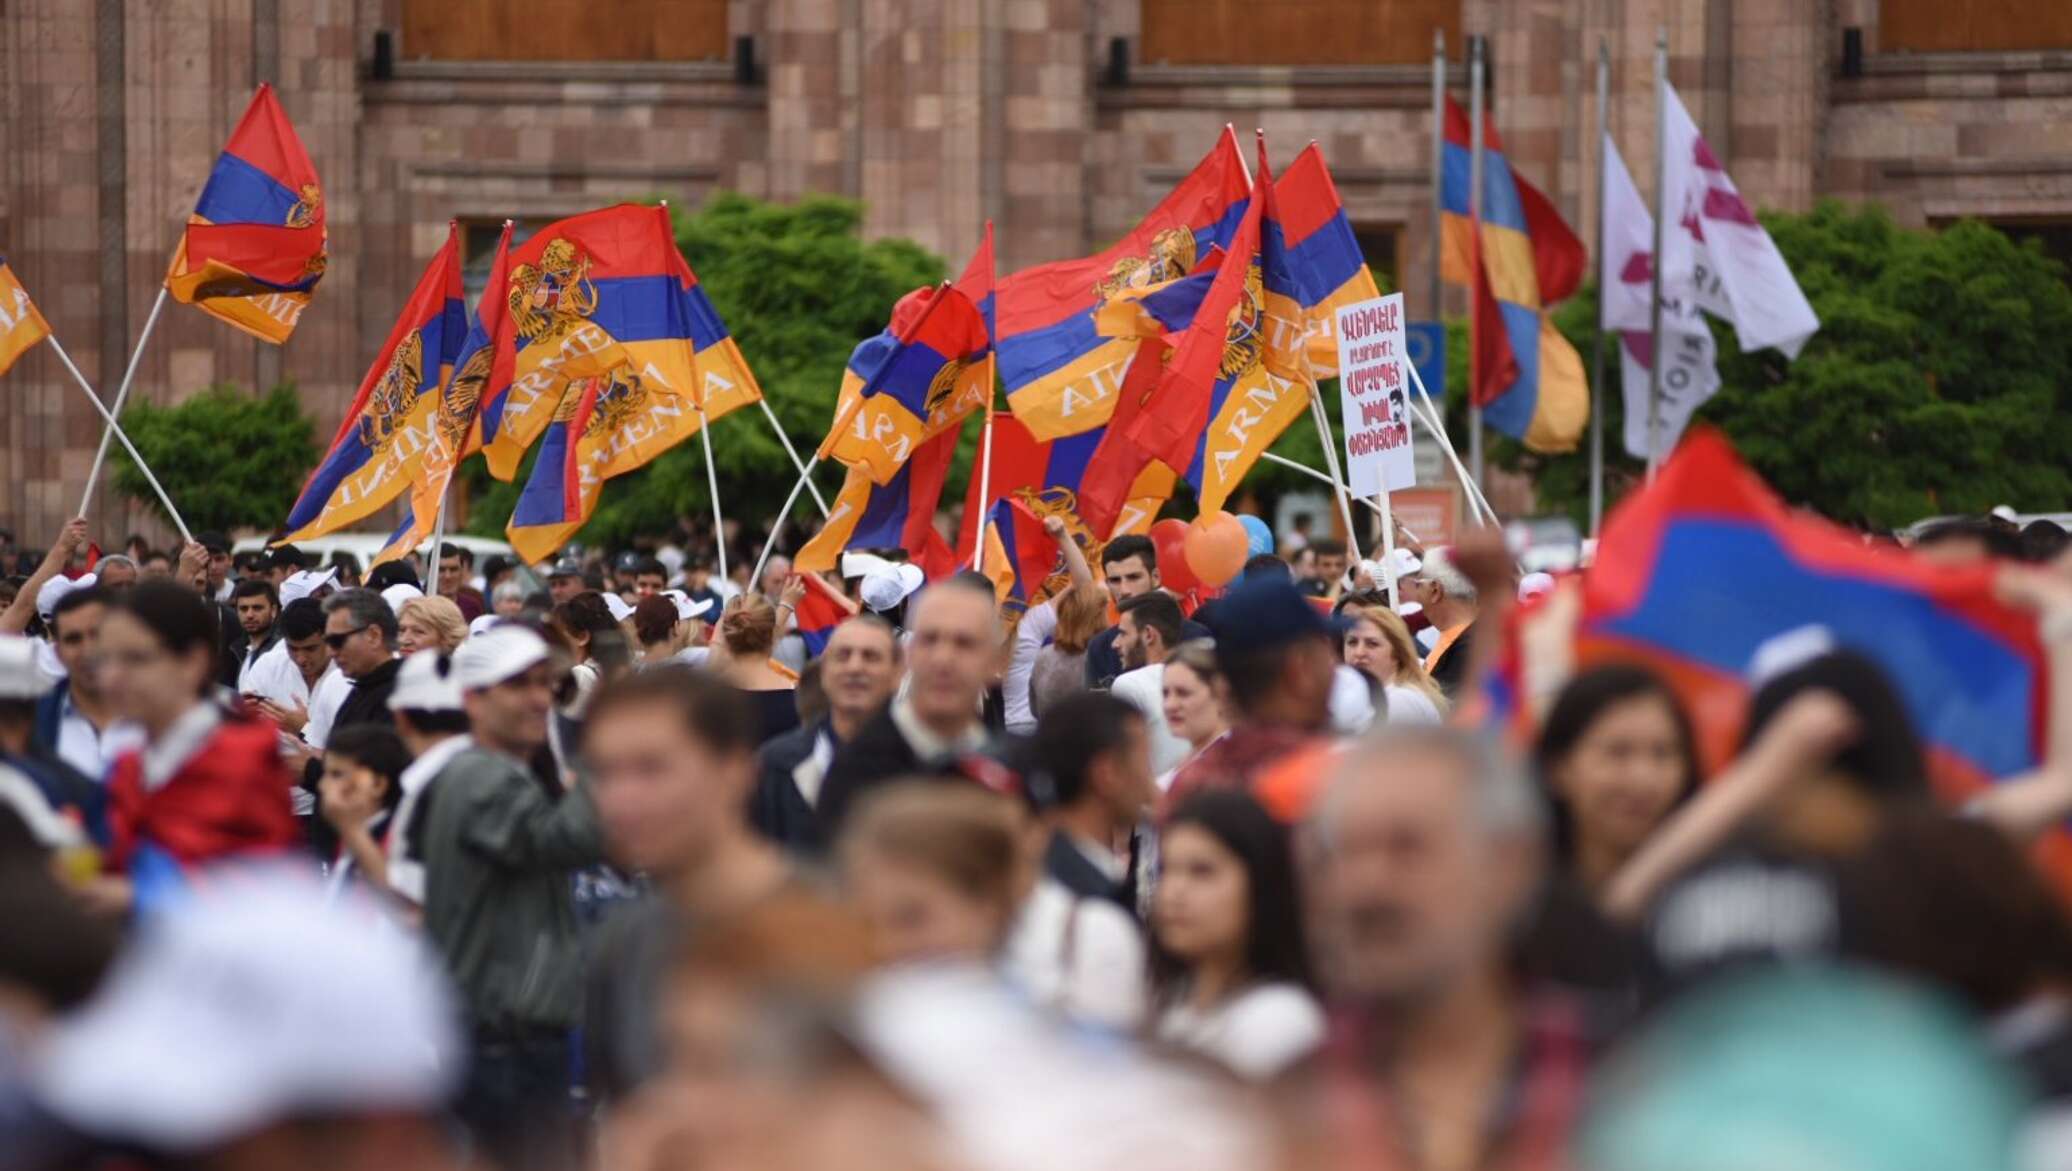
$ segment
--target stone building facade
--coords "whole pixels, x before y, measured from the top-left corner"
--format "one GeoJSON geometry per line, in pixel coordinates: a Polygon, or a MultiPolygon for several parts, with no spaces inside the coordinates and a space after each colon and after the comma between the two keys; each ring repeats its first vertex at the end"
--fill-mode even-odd
{"type": "MultiPolygon", "coordinates": [[[[1277,160],[1319,140],[1376,269],[1418,303],[1430,300],[1430,46],[1444,32],[1452,92],[1465,96],[1464,35],[1489,37],[1491,102],[1512,163],[1582,227],[1595,215],[1594,67],[1601,41],[1611,60],[1610,126],[1644,190],[1652,173],[1651,57],[1657,28],[1668,30],[1672,79],[1744,192],[1760,205],[1801,210],[1822,196],[1879,201],[1907,225],[1981,216],[2061,245],[2072,233],[2072,5],[1928,0],[640,0],[557,6],[485,0],[9,0],[0,18],[0,246],[88,377],[112,397],[177,233],[214,156],[258,80],[274,81],[327,186],[331,268],[290,344],[272,348],[179,305],[169,305],[137,371],[135,398],[167,403],[217,380],[260,386],[291,378],[327,435],[449,218],[461,219],[479,259],[506,215],[530,224],[614,200],[660,194],[694,204],[722,187],[780,200],[826,191],[862,199],[870,234],[908,236],[959,264],[994,219],[1002,271],[1094,250],[1117,236],[1205,151],[1223,124],[1265,128],[1277,160]]],[[[49,353],[36,351],[0,383],[0,522],[38,543],[76,506],[99,435],[98,422],[49,353]]],[[[104,489],[94,509],[95,532],[165,531],[104,489]]]]}

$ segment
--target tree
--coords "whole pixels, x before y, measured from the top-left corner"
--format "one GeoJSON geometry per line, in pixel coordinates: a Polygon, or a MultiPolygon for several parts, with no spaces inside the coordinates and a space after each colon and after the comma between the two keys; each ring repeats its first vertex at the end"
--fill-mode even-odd
{"type": "MultiPolygon", "coordinates": [[[[171,407],[138,402],[123,412],[123,427],[193,530],[227,530],[254,523],[271,524],[286,516],[317,457],[313,419],[302,410],[293,384],[284,383],[256,398],[229,384],[216,384],[171,407]]],[[[116,490],[163,515],[163,508],[140,471],[119,444],[111,448],[116,490]]]]}
{"type": "MultiPolygon", "coordinates": [[[[854,345],[884,328],[896,299],[917,287],[942,280],[944,261],[907,240],[861,240],[859,204],[822,196],[783,206],[728,192],[692,215],[674,209],[677,240],[801,456],[808,457],[830,425],[844,366],[854,345]]],[[[681,517],[709,515],[710,501],[702,446],[694,439],[675,447],[634,473],[605,482],[597,512],[579,539],[609,546],[623,544],[634,535],[664,532],[681,517]]],[[[723,508],[752,529],[768,524],[796,480],[796,472],[758,409],[746,408],[714,423],[712,437],[723,508]]],[[[531,466],[530,456],[512,484],[494,483],[477,459],[466,470],[475,493],[467,529],[481,535],[501,535],[531,466]]],[[[841,468],[817,468],[816,481],[831,499],[841,468]]]]}
{"type": "MultiPolygon", "coordinates": [[[[1753,466],[1787,499],[1846,523],[1886,529],[1937,513],[1981,512],[2001,502],[2032,510],[2063,508],[2072,496],[2072,295],[2063,266],[1987,225],[1965,220],[1939,232],[1903,230],[1881,209],[1824,201],[1810,213],[1762,216],[1821,320],[1821,329],[1794,362],[1772,351],[1741,353],[1730,327],[1715,322],[1723,386],[1697,417],[1723,429],[1753,466]]],[[[1535,470],[1541,500],[1582,520],[1587,504],[1587,458],[1536,457],[1504,439],[1491,448],[1500,463],[1535,470]]],[[[1641,465],[1623,455],[1617,354],[1608,352],[1605,416],[1608,479],[1636,483],[1641,465]]],[[[1556,322],[1588,358],[1595,319],[1594,293],[1587,291],[1557,312],[1556,322]]]]}

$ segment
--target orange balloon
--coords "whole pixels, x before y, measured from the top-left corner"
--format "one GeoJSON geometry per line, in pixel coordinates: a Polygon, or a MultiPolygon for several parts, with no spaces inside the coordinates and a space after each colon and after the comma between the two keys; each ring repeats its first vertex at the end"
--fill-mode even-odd
{"type": "Polygon", "coordinates": [[[1240,521],[1229,513],[1219,510],[1199,517],[1189,525],[1184,541],[1183,552],[1189,567],[1201,582],[1210,586],[1221,586],[1237,578],[1250,554],[1249,535],[1240,521]]]}

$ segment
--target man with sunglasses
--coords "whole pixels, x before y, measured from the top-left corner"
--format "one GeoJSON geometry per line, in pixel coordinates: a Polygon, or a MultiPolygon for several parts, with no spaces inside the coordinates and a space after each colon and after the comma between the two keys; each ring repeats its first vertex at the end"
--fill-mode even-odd
{"type": "Polygon", "coordinates": [[[352,689],[332,722],[332,731],[361,723],[394,724],[387,702],[401,664],[394,651],[398,628],[395,615],[381,595],[363,588],[338,592],[325,601],[325,642],[342,674],[352,682],[352,689]]]}

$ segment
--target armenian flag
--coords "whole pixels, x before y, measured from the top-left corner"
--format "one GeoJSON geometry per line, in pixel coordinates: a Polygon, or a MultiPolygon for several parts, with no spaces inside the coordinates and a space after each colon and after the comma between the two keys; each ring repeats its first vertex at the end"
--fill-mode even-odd
{"type": "Polygon", "coordinates": [[[794,567],[803,574],[833,571],[843,550],[854,548],[897,548],[907,550],[911,561],[920,566],[932,581],[954,572],[958,563],[933,524],[939,500],[961,432],[954,427],[927,438],[884,484],[874,483],[865,469],[852,467],[823,527],[794,557],[794,567]]]}
{"type": "Polygon", "coordinates": [[[992,227],[989,221],[980,248],[956,283],[918,289],[899,300],[887,329],[856,347],[845,371],[832,427],[818,455],[865,471],[873,482],[885,485],[912,454],[936,435],[953,429],[974,411],[990,407],[994,375],[991,334],[994,276],[992,227]]]}
{"type": "Polygon", "coordinates": [[[1063,587],[1058,578],[1062,571],[1062,560],[1058,544],[1045,530],[1042,522],[1021,499],[999,499],[991,509],[981,572],[993,580],[999,601],[1018,603],[1024,608],[1041,602],[1063,587]]]}
{"type": "Polygon", "coordinates": [[[4,375],[22,354],[51,335],[49,327],[4,258],[0,256],[0,375],[4,375]]]}
{"type": "Polygon", "coordinates": [[[363,380],[327,452],[307,480],[286,521],[284,542],[307,540],[351,524],[384,507],[423,476],[427,460],[443,449],[444,436],[457,426],[463,435],[473,414],[449,399],[448,386],[467,330],[458,224],[449,224],[449,237],[426,267],[363,380]]]}
{"type": "Polygon", "coordinates": [[[1079,434],[1107,423],[1136,347],[1129,339],[1103,338],[1095,327],[1094,315],[1101,303],[1126,289],[1157,284],[1194,271],[1198,260],[1217,248],[1227,249],[1249,202],[1250,183],[1234,134],[1227,128],[1213,149],[1134,229],[1113,246],[1094,256],[1043,265],[1003,277],[998,288],[997,346],[1000,373],[1013,414],[1040,440],[1079,434]]]}
{"type": "Polygon", "coordinates": [[[1718,431],[1696,427],[1648,487],[1627,500],[1607,520],[1595,561],[1583,580],[1583,616],[1576,641],[1578,666],[1616,659],[1641,661],[1672,683],[1695,719],[1707,760],[1715,766],[1730,758],[1744,723],[1750,669],[1759,649],[1780,636],[1813,628],[1834,645],[1860,652],[1879,664],[1900,695],[1929,754],[1932,775],[1944,797],[1962,799],[1994,780],[2032,769],[2041,757],[2046,675],[2033,619],[1995,600],[1992,565],[1950,570],[1901,550],[1870,547],[1853,534],[1811,514],[1792,512],[1738,457],[1718,431]]]}
{"type": "Polygon", "coordinates": [[[1311,141],[1271,186],[1272,201],[1262,222],[1261,263],[1269,290],[1275,289],[1277,280],[1289,282],[1279,290],[1302,307],[1310,373],[1317,379],[1337,376],[1336,311],[1342,306],[1382,295],[1364,257],[1319,146],[1311,141]]]}
{"type": "Polygon", "coordinates": [[[817,657],[823,652],[835,628],[858,612],[856,605],[838,592],[816,573],[802,570],[795,561],[794,566],[805,585],[805,592],[794,613],[794,629],[800,636],[810,657],[817,657]]]}
{"type": "Polygon", "coordinates": [[[1589,393],[1581,359],[1543,311],[1576,291],[1587,261],[1583,246],[1542,193],[1510,170],[1494,125],[1485,117],[1480,232],[1471,221],[1472,148],[1469,119],[1449,97],[1446,106],[1442,180],[1442,278],[1473,287],[1470,396],[1489,425],[1540,452],[1572,451],[1588,419],[1589,393]]]}
{"type": "MultiPolygon", "coordinates": [[[[1082,515],[1079,490],[1093,456],[1110,428],[1101,428],[1056,440],[1039,441],[1011,414],[995,413],[990,475],[984,478],[974,475],[969,485],[958,542],[957,562],[971,565],[981,517],[989,521],[993,505],[1004,498],[1018,500],[1039,519],[1053,514],[1064,518],[1069,533],[1088,555],[1089,562],[1097,564],[1099,548],[1106,538],[1082,515]]],[[[1113,535],[1146,532],[1177,481],[1173,472],[1154,462],[1135,474],[1112,530],[1113,535]]]]}
{"type": "MultiPolygon", "coordinates": [[[[633,450],[634,433],[613,430],[614,440],[630,445],[611,459],[614,476],[697,430],[699,402],[708,421],[761,399],[760,388],[674,240],[667,208],[625,204],[577,215],[546,226],[509,254],[509,267],[501,286],[491,285],[506,303],[480,399],[480,442],[491,473],[504,481],[514,478],[525,451],[557,422],[570,421],[587,391],[605,403],[604,418],[618,422],[633,389],[642,402],[659,395],[633,450]]],[[[572,481],[550,486],[552,494],[573,493],[572,481]]],[[[563,441],[557,456],[573,456],[574,444],[563,441]]]]}
{"type": "Polygon", "coordinates": [[[636,469],[725,414],[760,399],[760,390],[674,243],[666,209],[623,205],[546,228],[511,255],[504,334],[527,342],[516,354],[522,372],[528,352],[541,358],[499,391],[493,373],[481,420],[484,451],[495,474],[500,451],[514,473],[531,428],[543,431],[533,470],[507,525],[508,540],[528,561],[544,557],[562,544],[593,514],[602,482],[636,469]],[[557,391],[550,407],[524,395],[557,391]],[[497,403],[501,422],[491,422],[491,403],[497,403]]]}
{"type": "Polygon", "coordinates": [[[281,344],[291,335],[327,265],[325,207],[318,177],[300,140],[268,84],[261,84],[218,158],[172,256],[164,284],[171,295],[270,343],[281,344]]]}

